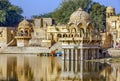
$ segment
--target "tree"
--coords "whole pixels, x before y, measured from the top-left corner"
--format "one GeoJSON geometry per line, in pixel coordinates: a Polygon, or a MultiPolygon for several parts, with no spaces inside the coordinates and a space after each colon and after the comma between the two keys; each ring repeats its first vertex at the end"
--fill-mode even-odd
{"type": "Polygon", "coordinates": [[[22,10],[22,9],[17,6],[13,5],[7,0],[0,0],[0,25],[3,26],[13,26],[17,25],[19,21],[23,18],[21,15],[23,11],[22,10]]]}
{"type": "Polygon", "coordinates": [[[56,21],[60,23],[65,24],[67,23],[69,19],[71,14],[80,7],[85,10],[87,11],[88,10],[90,5],[92,1],[90,0],[69,0],[67,1],[63,1],[60,6],[60,7],[55,10],[52,14],[52,16],[56,21]]]}
{"type": "Polygon", "coordinates": [[[99,29],[100,30],[104,30],[106,25],[106,14],[105,10],[106,12],[106,7],[103,5],[99,5],[101,4],[95,2],[93,3],[92,4],[88,12],[89,12],[92,22],[95,28],[99,29]]]}
{"type": "Polygon", "coordinates": [[[52,17],[52,13],[46,13],[46,14],[34,15],[33,14],[32,18],[45,18],[52,17]]]}
{"type": "MultiPolygon", "coordinates": [[[[71,14],[76,10],[81,7],[82,9],[89,13],[93,24],[96,29],[100,30],[104,30],[106,25],[106,15],[105,10],[106,12],[106,7],[103,5],[98,4],[100,3],[92,2],[92,0],[66,0],[62,2],[59,8],[57,8],[54,12],[50,13],[47,14],[48,17],[51,17],[55,19],[57,23],[66,24],[67,24],[67,23],[69,20],[71,14]]],[[[45,17],[46,13],[45,15],[35,16],[38,17],[45,17]]]]}

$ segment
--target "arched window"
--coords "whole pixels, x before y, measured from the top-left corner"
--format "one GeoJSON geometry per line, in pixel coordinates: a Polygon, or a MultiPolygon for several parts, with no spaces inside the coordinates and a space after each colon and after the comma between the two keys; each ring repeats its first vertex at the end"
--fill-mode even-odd
{"type": "Polygon", "coordinates": [[[75,34],[75,37],[79,37],[79,34],[75,34]]]}
{"type": "Polygon", "coordinates": [[[19,35],[21,36],[25,35],[24,34],[23,30],[21,30],[19,35]]]}
{"type": "Polygon", "coordinates": [[[72,30],[72,33],[75,33],[76,31],[76,29],[74,27],[72,30]]]}
{"type": "Polygon", "coordinates": [[[25,30],[25,36],[28,36],[28,32],[29,31],[25,30]]]}
{"type": "Polygon", "coordinates": [[[67,35],[67,34],[63,34],[63,38],[68,36],[67,35]]]}
{"type": "Polygon", "coordinates": [[[62,37],[61,34],[58,34],[57,37],[62,37]]]}
{"type": "Polygon", "coordinates": [[[80,37],[82,37],[82,36],[84,32],[84,31],[81,27],[80,30],[80,37]]]}
{"type": "Polygon", "coordinates": [[[89,29],[87,27],[86,32],[86,38],[88,38],[90,33],[89,34],[89,29]]]}

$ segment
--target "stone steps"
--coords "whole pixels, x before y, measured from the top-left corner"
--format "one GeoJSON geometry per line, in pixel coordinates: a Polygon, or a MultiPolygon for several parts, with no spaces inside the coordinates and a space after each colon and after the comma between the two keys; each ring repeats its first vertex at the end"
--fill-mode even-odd
{"type": "Polygon", "coordinates": [[[50,49],[50,51],[52,51],[58,49],[58,51],[61,51],[62,49],[62,43],[60,42],[58,42],[54,44],[50,49]]]}

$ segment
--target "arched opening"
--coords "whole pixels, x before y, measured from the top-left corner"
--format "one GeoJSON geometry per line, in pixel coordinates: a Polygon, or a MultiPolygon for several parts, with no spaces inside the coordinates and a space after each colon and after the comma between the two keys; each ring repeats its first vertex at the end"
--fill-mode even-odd
{"type": "Polygon", "coordinates": [[[113,42],[114,44],[113,37],[111,34],[109,34],[104,38],[106,38],[104,44],[106,47],[113,47],[113,42]]]}
{"type": "Polygon", "coordinates": [[[89,32],[89,28],[86,28],[86,38],[88,38],[90,33],[89,32]]]}
{"type": "Polygon", "coordinates": [[[75,24],[73,23],[69,23],[68,26],[73,26],[75,24]]]}
{"type": "Polygon", "coordinates": [[[74,27],[72,30],[72,33],[76,33],[76,29],[74,27]]]}
{"type": "Polygon", "coordinates": [[[23,36],[24,35],[24,31],[22,29],[19,34],[18,32],[19,36],[23,36]]]}
{"type": "Polygon", "coordinates": [[[80,34],[80,37],[83,37],[85,31],[84,30],[82,23],[79,23],[77,26],[78,30],[80,34]]]}
{"type": "Polygon", "coordinates": [[[69,37],[74,37],[74,35],[72,34],[70,34],[69,37]]]}
{"type": "Polygon", "coordinates": [[[50,39],[53,40],[54,40],[54,36],[51,32],[50,34],[50,39]]]}
{"type": "Polygon", "coordinates": [[[87,23],[86,31],[85,35],[86,33],[86,38],[92,38],[92,32],[93,28],[92,23],[87,23]]]}
{"type": "Polygon", "coordinates": [[[75,34],[75,37],[79,37],[79,34],[75,34]]]}
{"type": "Polygon", "coordinates": [[[63,34],[63,38],[67,37],[67,34],[63,34]]]}
{"type": "Polygon", "coordinates": [[[79,29],[80,33],[80,37],[82,37],[84,33],[84,29],[82,28],[79,29]]]}
{"type": "Polygon", "coordinates": [[[28,36],[28,30],[25,30],[25,36],[28,36]]]}
{"type": "Polygon", "coordinates": [[[60,38],[63,36],[61,34],[57,34],[57,37],[60,38]]]}
{"type": "Polygon", "coordinates": [[[110,44],[110,48],[113,44],[113,36],[110,34],[109,34],[107,39],[109,39],[108,43],[109,41],[110,44]]]}
{"type": "Polygon", "coordinates": [[[57,34],[57,42],[59,39],[60,38],[63,36],[61,34],[57,34]]]}

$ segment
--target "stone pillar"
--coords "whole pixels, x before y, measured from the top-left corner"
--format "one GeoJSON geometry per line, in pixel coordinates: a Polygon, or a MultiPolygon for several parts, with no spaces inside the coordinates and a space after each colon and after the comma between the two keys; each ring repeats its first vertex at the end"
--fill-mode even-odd
{"type": "Polygon", "coordinates": [[[74,52],[73,54],[73,49],[71,49],[71,60],[73,60],[73,56],[74,52]]]}
{"type": "Polygon", "coordinates": [[[63,52],[62,59],[65,60],[65,56],[66,52],[65,54],[65,49],[63,49],[63,52]]]}
{"type": "Polygon", "coordinates": [[[80,68],[80,77],[81,81],[83,81],[83,61],[81,59],[81,61],[80,65],[81,63],[80,68]]]}
{"type": "Polygon", "coordinates": [[[80,57],[80,49],[78,49],[78,60],[79,62],[81,58],[80,57]]]}
{"type": "Polygon", "coordinates": [[[93,59],[95,59],[95,49],[93,49],[93,59]]]}
{"type": "Polygon", "coordinates": [[[79,60],[77,59],[78,55],[78,49],[75,49],[75,60],[79,60]]]}
{"type": "Polygon", "coordinates": [[[86,59],[87,61],[88,59],[88,49],[86,49],[86,55],[85,53],[86,59]]]}
{"type": "Polygon", "coordinates": [[[77,64],[78,58],[77,60],[78,54],[78,49],[75,49],[75,72],[77,72],[77,64]]]}
{"type": "Polygon", "coordinates": [[[80,45],[81,47],[80,54],[81,52],[81,62],[83,59],[83,40],[80,45]]]}
{"type": "Polygon", "coordinates": [[[82,62],[83,58],[83,48],[80,49],[80,53],[81,59],[80,59],[82,62]]]}
{"type": "Polygon", "coordinates": [[[99,57],[99,47],[97,50],[97,60],[99,57]]]}
{"type": "Polygon", "coordinates": [[[65,61],[63,59],[62,64],[62,72],[64,72],[64,71],[65,63],[64,65],[65,61]]]}
{"type": "Polygon", "coordinates": [[[67,66],[67,72],[69,72],[69,60],[66,61],[67,65],[66,68],[67,66]]]}
{"type": "Polygon", "coordinates": [[[69,67],[70,69],[69,64],[70,60],[69,55],[70,55],[70,51],[71,50],[67,49],[67,72],[69,72],[69,67]]]}
{"type": "Polygon", "coordinates": [[[86,61],[86,49],[84,49],[84,58],[86,61]]]}
{"type": "Polygon", "coordinates": [[[73,49],[71,49],[71,72],[73,72],[73,49]]]}
{"type": "Polygon", "coordinates": [[[69,49],[67,49],[66,55],[66,59],[69,60],[69,49]]]}

